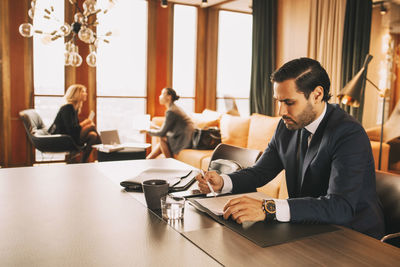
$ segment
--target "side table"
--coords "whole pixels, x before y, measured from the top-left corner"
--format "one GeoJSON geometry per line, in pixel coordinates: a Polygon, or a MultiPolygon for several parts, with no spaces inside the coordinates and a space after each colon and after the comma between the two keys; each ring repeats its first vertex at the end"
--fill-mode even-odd
{"type": "Polygon", "coordinates": [[[97,153],[98,155],[98,160],[99,162],[110,161],[129,160],[136,159],[145,159],[146,157],[146,149],[144,148],[124,148],[124,149],[117,151],[106,153],[108,152],[101,152],[99,149],[97,153]]]}

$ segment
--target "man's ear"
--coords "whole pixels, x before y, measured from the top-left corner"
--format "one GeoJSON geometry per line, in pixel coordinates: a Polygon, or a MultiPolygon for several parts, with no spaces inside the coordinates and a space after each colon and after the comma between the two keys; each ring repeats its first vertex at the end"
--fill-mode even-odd
{"type": "Polygon", "coordinates": [[[312,97],[312,101],[313,99],[314,103],[322,102],[323,97],[324,95],[324,91],[322,87],[323,86],[316,86],[311,95],[312,97]]]}

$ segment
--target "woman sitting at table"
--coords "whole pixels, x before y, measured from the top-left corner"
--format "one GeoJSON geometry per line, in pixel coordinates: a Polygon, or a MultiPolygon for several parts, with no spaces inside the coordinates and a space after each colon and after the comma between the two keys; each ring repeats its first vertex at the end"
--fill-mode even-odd
{"type": "Polygon", "coordinates": [[[84,85],[74,84],[69,87],[66,92],[64,97],[66,102],[59,110],[53,123],[49,129],[49,134],[66,134],[72,137],[76,144],[81,145],[87,144],[86,145],[83,151],[81,162],[87,162],[92,149],[92,145],[101,143],[100,137],[92,120],[88,118],[79,123],[78,114],[80,114],[83,102],[87,100],[87,90],[84,85]]]}
{"type": "Polygon", "coordinates": [[[151,153],[147,157],[147,159],[151,159],[155,158],[162,153],[164,154],[166,158],[170,158],[179,153],[183,149],[191,147],[191,142],[194,129],[193,122],[181,108],[173,103],[180,98],[172,88],[164,88],[159,97],[159,103],[166,107],[165,121],[159,130],[142,130],[141,133],[147,133],[152,136],[158,136],[160,140],[158,144],[153,148],[151,153]]]}

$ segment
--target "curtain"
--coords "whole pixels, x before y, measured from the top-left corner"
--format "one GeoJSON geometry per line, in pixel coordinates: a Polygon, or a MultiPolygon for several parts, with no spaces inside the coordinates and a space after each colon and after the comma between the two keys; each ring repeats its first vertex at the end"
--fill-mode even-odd
{"type": "MultiPolygon", "coordinates": [[[[343,88],[361,68],[364,62],[365,57],[369,53],[370,37],[371,26],[372,6],[371,0],[347,0],[343,39],[342,58],[342,68],[341,87],[343,88]]],[[[364,103],[364,93],[362,94],[359,108],[351,108],[347,106],[341,106],[362,123],[362,118],[364,103]]],[[[365,88],[365,81],[364,86],[363,93],[365,88]]]]}
{"type": "Polygon", "coordinates": [[[277,4],[277,0],[253,0],[253,22],[252,45],[252,64],[251,73],[250,96],[250,114],[254,113],[258,113],[273,116],[274,112],[273,86],[270,80],[270,76],[275,69],[276,53],[276,24],[277,4]]]}
{"type": "Polygon", "coordinates": [[[343,33],[346,7],[346,0],[332,0],[328,1],[320,0],[312,0],[311,4],[309,38],[308,47],[308,57],[318,60],[326,70],[331,80],[331,91],[332,96],[331,101],[333,102],[337,101],[337,94],[340,92],[341,86],[342,54],[343,33]]]}

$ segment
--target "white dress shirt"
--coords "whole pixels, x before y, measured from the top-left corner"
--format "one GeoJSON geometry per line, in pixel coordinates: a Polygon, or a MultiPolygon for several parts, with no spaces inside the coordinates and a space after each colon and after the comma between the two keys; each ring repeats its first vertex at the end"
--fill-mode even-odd
{"type": "MultiPolygon", "coordinates": [[[[290,209],[288,203],[286,199],[272,199],[275,201],[276,209],[276,219],[281,222],[286,222],[290,221],[290,209]]],[[[308,139],[308,144],[310,144],[310,142],[314,134],[322,120],[326,112],[327,108],[327,106],[325,102],[324,103],[324,109],[320,116],[318,118],[308,125],[304,127],[311,133],[308,139]]],[[[233,187],[232,182],[232,181],[228,175],[224,174],[221,175],[221,176],[224,182],[224,185],[221,191],[221,193],[229,193],[231,192],[233,187]]]]}

